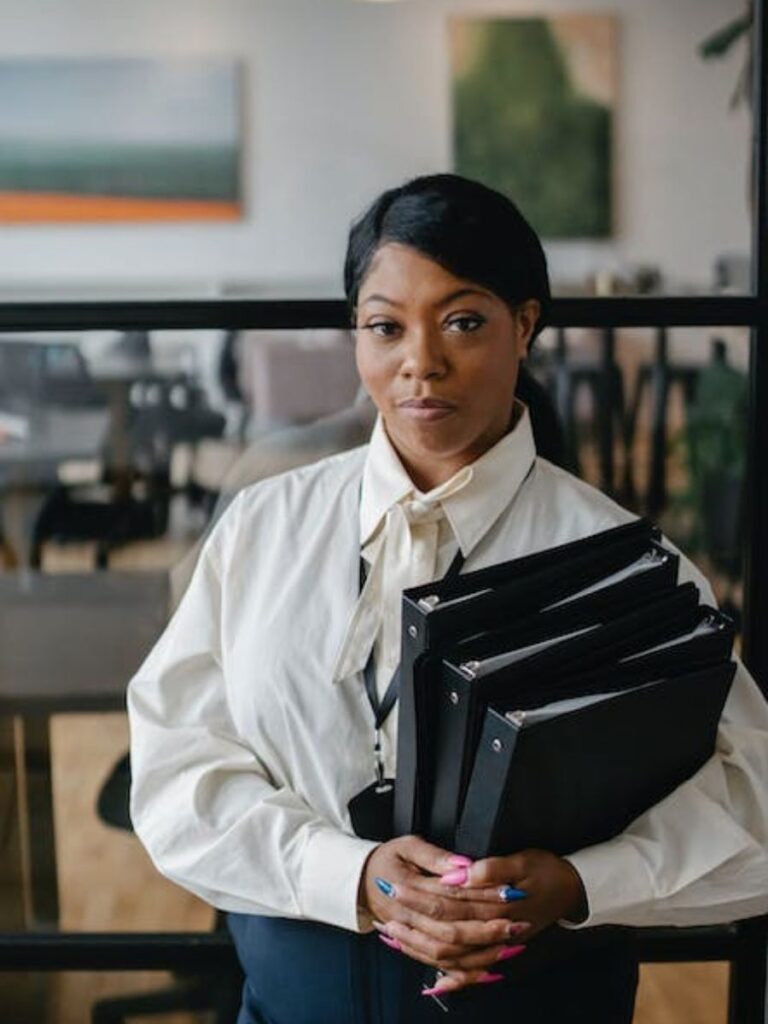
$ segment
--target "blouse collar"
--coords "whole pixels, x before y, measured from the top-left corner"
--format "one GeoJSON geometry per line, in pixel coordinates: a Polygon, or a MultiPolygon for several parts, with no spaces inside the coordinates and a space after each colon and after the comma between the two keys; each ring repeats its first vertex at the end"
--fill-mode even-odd
{"type": "Polygon", "coordinates": [[[414,498],[427,503],[440,501],[463,554],[466,559],[513,499],[528,474],[536,456],[535,446],[527,407],[516,400],[516,421],[512,430],[475,461],[457,472],[452,478],[427,493],[417,491],[386,433],[381,417],[377,418],[364,466],[360,507],[360,542],[363,547],[381,527],[389,509],[405,499],[414,498]]]}

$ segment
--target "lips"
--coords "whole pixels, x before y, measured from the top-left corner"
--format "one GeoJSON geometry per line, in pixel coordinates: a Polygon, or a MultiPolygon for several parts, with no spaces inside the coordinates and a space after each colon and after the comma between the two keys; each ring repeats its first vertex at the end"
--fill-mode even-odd
{"type": "Polygon", "coordinates": [[[442,409],[446,410],[455,408],[454,405],[446,400],[432,397],[424,398],[411,398],[398,403],[401,408],[420,409],[442,409]]]}
{"type": "Polygon", "coordinates": [[[410,398],[398,403],[399,410],[406,416],[413,420],[424,421],[428,422],[442,419],[449,416],[455,412],[457,407],[446,400],[433,397],[425,397],[421,398],[410,398]]]}

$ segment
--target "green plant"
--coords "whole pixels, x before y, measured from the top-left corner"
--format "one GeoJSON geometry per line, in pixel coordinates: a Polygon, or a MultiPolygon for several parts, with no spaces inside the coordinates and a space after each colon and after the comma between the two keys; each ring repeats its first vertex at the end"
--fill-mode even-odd
{"type": "Polygon", "coordinates": [[[727,363],[724,343],[716,341],[712,360],[699,377],[695,397],[686,410],[686,425],[677,443],[685,459],[688,481],[686,489],[676,497],[677,509],[688,513],[685,543],[691,550],[705,554],[716,568],[733,579],[739,575],[743,523],[748,383],[747,376],[727,363]]]}
{"type": "MultiPolygon", "coordinates": [[[[725,56],[738,41],[745,39],[749,43],[754,15],[752,0],[748,0],[745,13],[739,17],[734,19],[705,39],[699,46],[699,52],[703,59],[716,59],[725,56]]],[[[743,102],[751,105],[752,85],[752,64],[751,47],[748,46],[746,59],[739,75],[730,103],[732,109],[743,102]]]]}

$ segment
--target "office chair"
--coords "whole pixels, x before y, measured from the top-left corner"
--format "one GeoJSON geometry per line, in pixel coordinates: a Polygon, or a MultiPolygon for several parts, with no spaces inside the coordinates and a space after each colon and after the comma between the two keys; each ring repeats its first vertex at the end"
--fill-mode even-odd
{"type": "Polygon", "coordinates": [[[51,540],[61,543],[96,541],[96,568],[107,568],[111,551],[129,542],[160,537],[167,531],[173,488],[171,478],[171,461],[175,445],[184,443],[194,445],[204,437],[221,437],[225,426],[224,416],[208,408],[201,388],[187,380],[145,381],[138,380],[131,391],[131,407],[126,442],[130,467],[115,471],[113,453],[107,445],[101,481],[96,485],[80,486],[59,485],[44,502],[33,528],[31,562],[33,568],[41,567],[43,545],[51,540]]]}
{"type": "Polygon", "coordinates": [[[621,368],[615,360],[615,336],[612,328],[605,329],[601,335],[601,354],[599,360],[573,360],[568,356],[566,328],[557,328],[555,354],[546,371],[547,389],[553,398],[561,430],[564,435],[564,466],[580,476],[580,457],[578,432],[576,418],[576,403],[581,392],[585,390],[589,393],[595,422],[600,469],[600,486],[608,495],[616,492],[615,467],[615,454],[616,440],[624,441],[625,407],[624,383],[621,368]]]}
{"type": "Polygon", "coordinates": [[[240,442],[245,439],[250,421],[251,413],[248,403],[240,385],[240,359],[239,344],[241,331],[229,330],[224,336],[219,354],[219,358],[217,371],[219,384],[229,407],[235,408],[235,436],[240,442]]]}
{"type": "MultiPolygon", "coordinates": [[[[681,389],[686,409],[694,399],[702,367],[697,364],[669,363],[668,355],[668,328],[657,328],[654,361],[642,363],[639,367],[633,396],[627,413],[625,434],[628,457],[632,452],[635,444],[638,415],[644,394],[648,389],[652,398],[651,451],[649,481],[643,502],[645,510],[651,515],[657,515],[665,508],[667,497],[666,474],[667,446],[667,420],[670,396],[673,388],[677,387],[681,389]]],[[[634,494],[634,484],[629,473],[629,487],[634,494]]]]}

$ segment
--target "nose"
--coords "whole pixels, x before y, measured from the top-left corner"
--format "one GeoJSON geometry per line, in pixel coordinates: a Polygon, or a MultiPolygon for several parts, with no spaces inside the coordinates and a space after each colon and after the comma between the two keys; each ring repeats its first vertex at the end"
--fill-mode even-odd
{"type": "Polygon", "coordinates": [[[426,326],[409,332],[401,368],[402,375],[407,378],[415,378],[419,380],[427,380],[443,377],[447,371],[447,362],[440,334],[426,326]]]}

